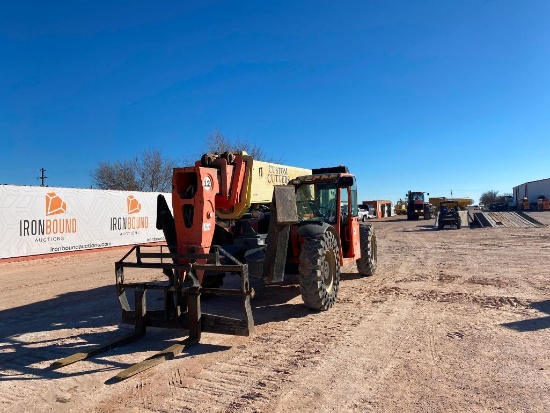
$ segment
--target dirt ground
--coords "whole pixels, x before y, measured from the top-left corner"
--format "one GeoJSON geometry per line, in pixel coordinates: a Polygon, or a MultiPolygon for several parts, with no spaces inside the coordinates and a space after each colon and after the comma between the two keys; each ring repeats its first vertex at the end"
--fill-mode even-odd
{"type": "MultiPolygon", "coordinates": [[[[144,339],[55,371],[47,370],[51,362],[129,331],[131,327],[119,324],[120,312],[114,288],[114,264],[128,248],[13,262],[0,262],[0,410],[7,412],[80,411],[95,412],[480,412],[549,412],[550,404],[550,227],[434,230],[432,221],[408,221],[400,216],[380,220],[372,220],[378,238],[378,269],[374,277],[360,278],[354,265],[344,267],[337,304],[327,312],[316,313],[303,308],[297,285],[263,287],[261,282],[254,283],[258,296],[252,301],[256,327],[253,337],[204,334],[201,343],[175,358],[120,383],[109,380],[123,369],[171,345],[180,333],[172,330],[149,329],[144,339]]],[[[546,224],[550,224],[550,212],[530,214],[546,224]]]]}

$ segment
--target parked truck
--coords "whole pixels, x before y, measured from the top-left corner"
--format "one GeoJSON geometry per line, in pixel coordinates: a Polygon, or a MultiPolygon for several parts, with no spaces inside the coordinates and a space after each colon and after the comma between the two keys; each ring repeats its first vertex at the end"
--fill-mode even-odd
{"type": "Polygon", "coordinates": [[[500,202],[493,203],[489,204],[489,209],[492,211],[514,211],[518,210],[518,205],[514,198],[514,197],[506,195],[507,196],[503,196],[500,202]]]}

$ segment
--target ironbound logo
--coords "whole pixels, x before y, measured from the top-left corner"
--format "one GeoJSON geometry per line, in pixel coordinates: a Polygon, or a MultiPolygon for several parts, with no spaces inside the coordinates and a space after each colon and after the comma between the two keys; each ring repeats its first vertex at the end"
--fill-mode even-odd
{"type": "MultiPolygon", "coordinates": [[[[60,218],[35,219],[27,220],[20,220],[20,236],[49,236],[56,235],[59,237],[37,238],[37,242],[43,242],[55,240],[63,240],[63,237],[58,236],[77,232],[77,218],[60,218]]],[[[46,216],[52,216],[65,214],[67,210],[67,204],[54,192],[50,192],[46,194],[45,201],[46,205],[45,212],[46,216]]]]}
{"type": "Polygon", "coordinates": [[[138,229],[148,228],[148,216],[134,216],[140,212],[141,212],[141,205],[137,198],[132,195],[127,197],[127,210],[128,216],[124,217],[111,217],[110,222],[110,231],[127,231],[119,235],[135,235],[138,229]]]}
{"type": "Polygon", "coordinates": [[[137,213],[141,211],[141,205],[137,199],[132,195],[129,195],[127,199],[127,206],[128,214],[133,214],[137,213]]]}

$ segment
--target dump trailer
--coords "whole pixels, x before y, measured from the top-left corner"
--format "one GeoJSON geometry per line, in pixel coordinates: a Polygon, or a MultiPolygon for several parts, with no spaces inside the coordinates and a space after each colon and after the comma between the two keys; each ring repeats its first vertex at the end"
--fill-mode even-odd
{"type": "Polygon", "coordinates": [[[451,201],[453,202],[457,202],[460,210],[465,210],[467,206],[472,205],[473,205],[473,199],[468,197],[458,198],[435,197],[431,197],[430,196],[429,201],[430,204],[435,206],[436,207],[436,211],[439,211],[439,206],[441,202],[451,201]]]}
{"type": "Polygon", "coordinates": [[[354,261],[361,276],[373,276],[377,263],[377,243],[373,225],[359,224],[358,217],[356,178],[343,166],[307,170],[256,161],[244,152],[204,154],[194,166],[174,169],[171,211],[163,195],[158,195],[156,228],[163,230],[167,244],[161,246],[136,245],[115,264],[116,289],[122,312],[122,322],[134,325],[134,331],[110,342],[53,363],[51,368],[59,368],[137,339],[143,336],[148,326],[186,330],[189,336],[164,351],[117,374],[115,379],[122,380],[174,356],[200,340],[202,331],[247,336],[253,332],[254,324],[250,301],[254,293],[250,283],[250,276],[261,277],[266,284],[286,282],[287,275],[297,274],[303,302],[309,308],[319,311],[328,310],[336,301],[339,287],[341,266],[354,261]],[[212,296],[234,296],[243,314],[242,319],[201,312],[201,294],[212,296]],[[166,277],[166,282],[125,282],[125,270],[133,268],[162,271],[166,277]],[[160,292],[164,299],[163,309],[150,309],[145,301],[148,290],[160,292]],[[233,275],[240,277],[240,288],[223,288],[224,278],[233,275]],[[127,295],[133,291],[133,302],[127,295]]]}
{"type": "Polygon", "coordinates": [[[425,201],[424,192],[414,192],[409,190],[406,195],[407,199],[407,219],[410,220],[418,219],[421,216],[423,216],[425,220],[429,220],[432,215],[429,203],[425,201]]]}

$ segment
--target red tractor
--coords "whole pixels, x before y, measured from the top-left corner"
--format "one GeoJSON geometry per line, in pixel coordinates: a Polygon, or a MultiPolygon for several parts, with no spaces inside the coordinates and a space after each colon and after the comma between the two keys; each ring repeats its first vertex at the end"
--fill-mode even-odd
{"type": "MultiPolygon", "coordinates": [[[[424,192],[414,192],[409,190],[407,194],[407,219],[412,220],[419,219],[420,216],[423,216],[425,220],[431,219],[431,212],[429,203],[425,202],[424,192]]],[[[429,193],[426,194],[429,196],[429,193]]]]}

